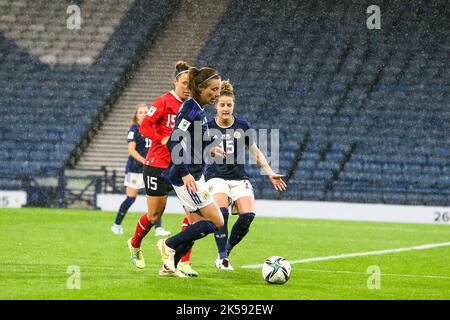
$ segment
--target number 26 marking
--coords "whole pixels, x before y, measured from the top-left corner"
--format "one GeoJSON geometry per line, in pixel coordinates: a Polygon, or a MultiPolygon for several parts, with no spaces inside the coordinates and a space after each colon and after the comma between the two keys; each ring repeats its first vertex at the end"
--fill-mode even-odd
{"type": "Polygon", "coordinates": [[[434,222],[441,222],[448,223],[450,221],[450,217],[449,212],[435,212],[434,215],[434,222]]]}

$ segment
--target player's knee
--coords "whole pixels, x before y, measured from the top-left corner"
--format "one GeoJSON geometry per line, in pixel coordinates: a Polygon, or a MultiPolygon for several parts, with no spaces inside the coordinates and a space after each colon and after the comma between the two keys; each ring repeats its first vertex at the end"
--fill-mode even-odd
{"type": "Polygon", "coordinates": [[[220,229],[224,227],[224,224],[222,220],[221,222],[217,223],[216,226],[219,230],[220,229]]]}
{"type": "Polygon", "coordinates": [[[132,197],[133,196],[127,196],[126,200],[131,206],[136,200],[136,196],[132,197]]]}
{"type": "Polygon", "coordinates": [[[133,198],[135,199],[139,193],[139,189],[135,189],[128,187],[127,188],[126,193],[127,197],[133,198]]]}
{"type": "Polygon", "coordinates": [[[149,221],[152,225],[156,224],[157,221],[161,219],[162,213],[160,212],[154,211],[150,211],[148,212],[147,213],[147,217],[149,221]]]}
{"type": "Polygon", "coordinates": [[[224,227],[224,220],[222,216],[220,216],[215,219],[214,220],[213,222],[215,226],[219,229],[223,227],[224,227]]]}
{"type": "Polygon", "coordinates": [[[242,225],[246,227],[247,228],[249,228],[255,217],[255,213],[246,213],[244,214],[240,214],[239,216],[239,220],[241,220],[242,225]]]}

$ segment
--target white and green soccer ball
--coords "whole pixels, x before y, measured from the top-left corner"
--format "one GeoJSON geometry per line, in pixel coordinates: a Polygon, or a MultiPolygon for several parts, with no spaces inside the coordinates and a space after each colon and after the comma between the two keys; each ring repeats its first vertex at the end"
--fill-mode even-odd
{"type": "Polygon", "coordinates": [[[287,260],[280,256],[272,256],[265,261],[262,268],[262,273],[263,277],[268,283],[273,284],[282,284],[286,283],[289,279],[291,275],[291,265],[287,260]]]}

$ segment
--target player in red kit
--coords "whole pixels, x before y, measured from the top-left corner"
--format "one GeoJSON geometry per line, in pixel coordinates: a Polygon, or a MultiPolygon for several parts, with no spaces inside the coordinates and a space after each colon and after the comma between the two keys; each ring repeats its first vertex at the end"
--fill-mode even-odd
{"type": "MultiPolygon", "coordinates": [[[[188,73],[189,67],[185,62],[181,61],[176,64],[173,83],[175,88],[171,91],[156,99],[151,105],[139,129],[140,133],[146,137],[152,140],[152,145],[147,154],[144,165],[143,175],[147,199],[148,212],[139,218],[134,236],[128,240],[128,246],[130,250],[132,263],[139,268],[145,268],[145,261],[142,253],[141,246],[142,240],[151,229],[154,224],[160,219],[165,209],[169,192],[173,189],[171,184],[161,177],[161,172],[168,168],[171,162],[170,153],[166,145],[173,128],[176,116],[183,102],[188,98],[190,93],[187,88],[188,82],[188,73]]],[[[191,266],[189,262],[189,254],[184,258],[185,264],[175,272],[168,272],[162,268],[161,275],[165,275],[182,277],[191,276],[197,276],[198,274],[191,266]]],[[[189,224],[186,216],[183,222],[183,228],[189,224]]]]}

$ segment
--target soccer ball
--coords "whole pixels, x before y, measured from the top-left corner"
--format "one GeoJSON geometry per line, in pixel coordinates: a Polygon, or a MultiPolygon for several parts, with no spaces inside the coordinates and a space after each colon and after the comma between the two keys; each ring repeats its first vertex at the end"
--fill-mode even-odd
{"type": "Polygon", "coordinates": [[[287,260],[280,256],[272,256],[265,261],[262,268],[262,273],[263,277],[268,283],[273,284],[282,284],[286,283],[289,279],[291,275],[291,265],[287,260]]]}

